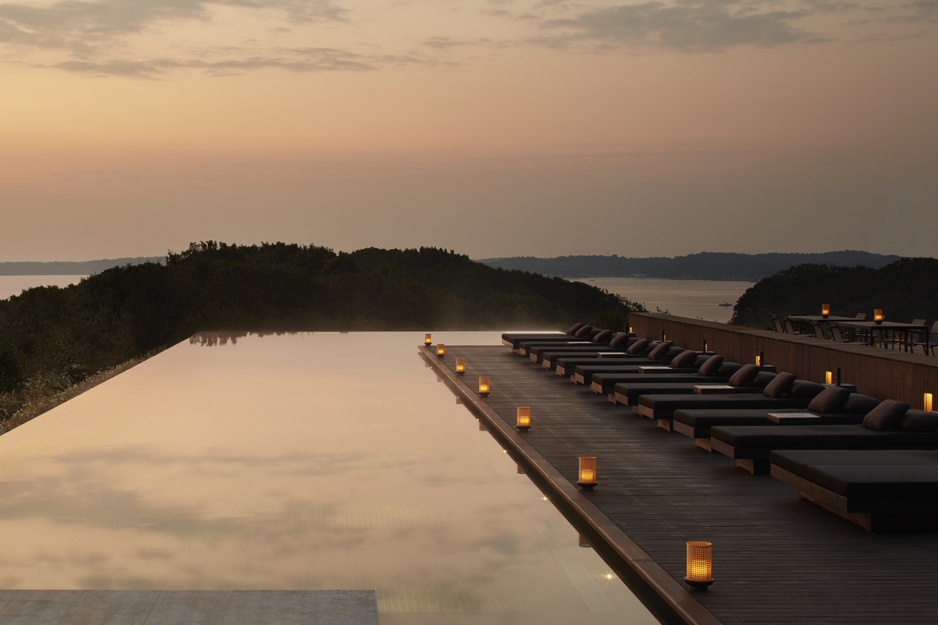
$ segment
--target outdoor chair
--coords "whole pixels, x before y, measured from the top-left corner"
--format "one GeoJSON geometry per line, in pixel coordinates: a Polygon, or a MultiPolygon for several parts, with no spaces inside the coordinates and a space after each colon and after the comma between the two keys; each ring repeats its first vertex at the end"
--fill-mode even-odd
{"type": "Polygon", "coordinates": [[[910,349],[913,353],[916,346],[921,346],[925,354],[931,353],[932,357],[936,355],[935,348],[938,343],[938,321],[935,321],[928,332],[918,338],[919,340],[912,342],[910,346],[910,349]]]}

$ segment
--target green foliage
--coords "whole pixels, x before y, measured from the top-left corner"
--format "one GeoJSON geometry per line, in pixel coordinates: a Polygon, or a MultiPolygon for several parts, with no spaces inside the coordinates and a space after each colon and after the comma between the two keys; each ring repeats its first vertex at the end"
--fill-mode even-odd
{"type": "Polygon", "coordinates": [[[199,331],[401,330],[474,329],[533,326],[563,328],[576,319],[619,330],[626,325],[628,312],[640,307],[585,284],[523,272],[492,268],[450,251],[434,248],[398,250],[367,249],[338,254],[327,248],[279,243],[245,246],[206,241],[191,244],[185,252],[169,253],[165,263],[152,262],[111,268],[69,287],[36,287],[0,303],[0,391],[15,391],[31,384],[58,389],[62,380],[78,381],[96,372],[180,341],[199,331]]]}
{"type": "Polygon", "coordinates": [[[830,303],[833,315],[850,316],[863,312],[872,317],[873,308],[883,308],[889,320],[908,321],[914,318],[924,318],[929,321],[938,320],[938,292],[932,286],[938,273],[938,260],[929,258],[904,258],[878,269],[866,267],[837,267],[809,264],[799,265],[777,273],[756,283],[740,297],[734,310],[733,324],[767,328],[771,325],[770,314],[819,314],[821,303],[830,303]]]}

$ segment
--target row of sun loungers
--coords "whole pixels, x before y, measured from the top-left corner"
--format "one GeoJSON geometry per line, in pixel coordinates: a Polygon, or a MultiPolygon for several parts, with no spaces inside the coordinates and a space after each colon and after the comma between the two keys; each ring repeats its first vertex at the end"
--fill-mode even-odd
{"type": "Polygon", "coordinates": [[[503,341],[519,354],[626,408],[624,413],[653,419],[660,428],[689,436],[697,447],[729,456],[741,468],[758,475],[769,474],[799,490],[801,496],[872,531],[938,530],[938,414],[911,409],[904,403],[870,397],[842,387],[822,385],[764,367],[727,362],[721,355],[690,350],[662,341],[650,341],[622,333],[613,333],[578,324],[562,335],[503,335],[503,341]]]}

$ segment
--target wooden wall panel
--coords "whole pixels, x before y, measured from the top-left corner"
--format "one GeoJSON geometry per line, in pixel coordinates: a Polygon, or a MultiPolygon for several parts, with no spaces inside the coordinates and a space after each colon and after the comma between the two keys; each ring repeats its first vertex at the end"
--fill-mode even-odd
{"type": "Polygon", "coordinates": [[[789,371],[804,379],[823,382],[825,371],[841,368],[842,382],[855,384],[859,392],[882,399],[887,398],[908,402],[913,408],[921,408],[924,391],[938,394],[938,358],[928,355],[874,347],[850,345],[763,330],[654,313],[632,313],[629,321],[637,335],[652,338],[660,338],[662,332],[677,345],[700,350],[706,338],[710,349],[725,356],[729,360],[740,362],[754,362],[756,354],[764,351],[767,364],[774,365],[781,371],[789,371]]]}

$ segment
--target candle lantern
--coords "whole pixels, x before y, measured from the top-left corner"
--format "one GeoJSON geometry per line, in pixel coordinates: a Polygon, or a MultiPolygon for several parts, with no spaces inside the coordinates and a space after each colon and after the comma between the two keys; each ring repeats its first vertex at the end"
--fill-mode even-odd
{"type": "Polygon", "coordinates": [[[825,372],[825,384],[827,385],[831,385],[833,380],[833,372],[829,370],[825,372]]]}
{"type": "Polygon", "coordinates": [[[426,346],[430,346],[432,343],[432,338],[430,333],[426,333],[425,335],[424,342],[426,346]]]}
{"type": "Polygon", "coordinates": [[[516,410],[516,426],[519,431],[526,432],[531,426],[531,414],[530,407],[526,406],[518,406],[516,410]]]}
{"type": "Polygon", "coordinates": [[[873,319],[875,323],[882,323],[885,317],[884,316],[883,309],[874,309],[874,314],[873,319]]]}
{"type": "Polygon", "coordinates": [[[445,355],[445,345],[439,342],[436,346],[436,355],[440,358],[444,357],[445,355]]]}
{"type": "Polygon", "coordinates": [[[461,375],[465,374],[466,370],[465,359],[463,358],[457,358],[455,365],[455,371],[457,375],[461,375]]]}
{"type": "Polygon", "coordinates": [[[596,456],[579,457],[578,482],[579,486],[584,490],[592,490],[597,483],[596,456]]]}
{"type": "Polygon", "coordinates": [[[489,377],[479,377],[478,386],[478,392],[480,396],[485,397],[489,395],[491,390],[490,379],[489,377]]]}
{"type": "Polygon", "coordinates": [[[829,317],[830,313],[830,305],[828,304],[822,304],[821,309],[821,316],[825,319],[829,317]]]}
{"type": "Polygon", "coordinates": [[[685,582],[696,589],[705,590],[713,583],[712,570],[712,543],[703,541],[688,541],[686,544],[686,569],[685,582]]]}

